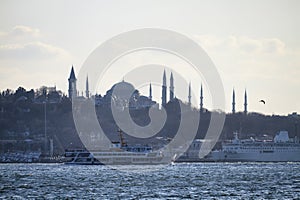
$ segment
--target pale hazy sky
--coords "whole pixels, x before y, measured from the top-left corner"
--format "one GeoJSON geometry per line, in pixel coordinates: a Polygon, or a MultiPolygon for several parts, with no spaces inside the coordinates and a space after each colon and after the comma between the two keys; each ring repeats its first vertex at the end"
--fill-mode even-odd
{"type": "MultiPolygon", "coordinates": [[[[244,89],[247,88],[248,96],[249,111],[271,114],[286,114],[296,111],[300,112],[300,1],[252,1],[139,1],[15,1],[8,0],[0,2],[0,90],[11,89],[16,90],[19,85],[27,89],[37,88],[43,85],[50,86],[54,85],[67,94],[67,79],[69,75],[71,65],[74,64],[76,74],[85,60],[94,49],[103,42],[118,34],[135,29],[148,27],[168,29],[181,33],[195,40],[207,53],[216,65],[224,84],[226,96],[226,112],[231,110],[232,87],[236,92],[236,110],[243,110],[243,101],[244,89]],[[260,98],[266,100],[266,105],[259,103],[260,98]]],[[[155,99],[160,102],[160,91],[155,91],[155,99]]],[[[192,81],[192,85],[199,92],[199,84],[192,81]]],[[[111,75],[112,82],[117,81],[120,77],[111,75]]],[[[108,90],[112,83],[107,83],[102,86],[108,90]]],[[[207,96],[204,102],[208,108],[210,104],[207,96]]],[[[141,88],[141,92],[148,96],[146,88],[141,88]]],[[[178,97],[186,100],[186,95],[181,97],[178,91],[178,97]]],[[[198,106],[197,93],[194,104],[198,106]]],[[[176,92],[176,75],[175,78],[175,94],[176,92]]]]}

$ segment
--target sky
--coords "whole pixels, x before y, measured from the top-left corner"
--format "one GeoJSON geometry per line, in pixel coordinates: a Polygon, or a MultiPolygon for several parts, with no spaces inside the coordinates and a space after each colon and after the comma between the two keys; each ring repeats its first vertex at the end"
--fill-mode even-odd
{"type": "MultiPolygon", "coordinates": [[[[76,75],[88,56],[102,43],[119,34],[129,31],[142,28],[156,28],[172,30],[191,38],[204,49],[215,65],[219,73],[223,83],[225,94],[227,112],[231,111],[232,90],[235,89],[237,111],[243,111],[244,94],[246,88],[248,96],[248,111],[253,112],[286,115],[293,112],[300,112],[300,6],[300,1],[260,1],[256,0],[248,1],[139,1],[57,1],[26,1],[2,0],[0,4],[0,91],[9,89],[16,90],[20,85],[26,89],[36,89],[43,85],[54,86],[66,93],[68,89],[68,78],[73,64],[76,75]],[[262,99],[266,100],[266,105],[258,101],[262,99]]],[[[187,91],[176,85],[176,81],[181,79],[180,75],[184,75],[186,80],[190,81],[194,90],[192,103],[197,108],[199,104],[199,89],[202,81],[204,86],[204,106],[210,109],[215,109],[212,104],[208,85],[205,84],[205,77],[194,79],[192,70],[182,70],[185,64],[176,58],[170,58],[171,69],[166,63],[167,79],[173,70],[175,76],[175,95],[187,102],[187,91]],[[179,72],[185,71],[186,75],[179,72]]],[[[130,71],[130,65],[142,65],[161,56],[156,52],[143,52],[143,54],[136,54],[130,55],[115,64],[116,70],[107,75],[104,82],[99,83],[97,92],[103,94],[116,82],[123,78],[127,81],[134,81],[126,72],[130,71]]],[[[154,85],[154,99],[160,102],[160,82],[153,79],[154,85]]],[[[142,94],[148,96],[148,83],[152,81],[147,79],[146,83],[136,86],[142,94]]],[[[163,69],[155,75],[161,78],[163,69]]]]}

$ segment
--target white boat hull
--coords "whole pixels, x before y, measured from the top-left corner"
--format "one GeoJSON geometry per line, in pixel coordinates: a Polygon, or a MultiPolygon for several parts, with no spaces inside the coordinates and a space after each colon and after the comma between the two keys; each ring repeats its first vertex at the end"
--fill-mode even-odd
{"type": "Polygon", "coordinates": [[[65,162],[65,164],[84,165],[138,165],[153,165],[166,164],[171,163],[172,159],[168,156],[164,156],[157,153],[143,153],[121,152],[86,152],[81,151],[73,153],[73,156],[70,156],[68,161],[65,162]]]}
{"type": "Polygon", "coordinates": [[[227,143],[222,143],[222,149],[218,151],[213,151],[206,157],[208,161],[242,161],[265,162],[293,162],[300,161],[300,144],[298,139],[296,137],[295,139],[289,138],[287,131],[281,131],[276,134],[273,141],[255,140],[252,138],[244,140],[240,140],[238,137],[238,133],[234,133],[234,138],[231,142],[227,143]]]}
{"type": "Polygon", "coordinates": [[[275,152],[277,151],[271,152],[264,152],[260,151],[250,152],[233,152],[215,151],[211,152],[207,158],[207,160],[214,161],[225,161],[223,162],[230,161],[228,162],[237,161],[243,161],[264,162],[296,162],[300,161],[300,151],[298,150],[299,151],[289,152],[275,152]]]}

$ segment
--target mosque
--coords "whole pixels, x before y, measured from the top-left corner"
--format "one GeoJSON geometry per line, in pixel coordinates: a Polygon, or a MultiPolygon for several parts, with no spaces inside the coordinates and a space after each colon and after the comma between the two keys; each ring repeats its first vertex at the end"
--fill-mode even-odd
{"type": "MultiPolygon", "coordinates": [[[[96,106],[106,105],[106,106],[110,105],[112,100],[116,106],[122,109],[128,107],[131,109],[137,109],[150,107],[154,105],[159,105],[154,101],[152,99],[152,86],[150,82],[149,89],[149,95],[148,97],[140,95],[139,91],[135,89],[133,85],[129,83],[124,81],[124,80],[120,82],[113,85],[111,89],[107,91],[105,95],[103,96],[97,94],[92,96],[89,91],[89,87],[88,76],[86,79],[86,83],[85,98],[83,95],[83,91],[81,96],[80,96],[76,86],[76,81],[77,81],[74,70],[74,67],[72,66],[70,74],[68,81],[69,83],[68,96],[70,99],[77,98],[87,99],[92,98],[94,101],[96,106]],[[119,96],[115,96],[113,92],[115,88],[121,89],[124,93],[124,95],[120,94],[119,96]],[[123,97],[129,92],[132,94],[129,100],[123,97]]],[[[166,73],[164,69],[163,75],[163,79],[161,100],[161,106],[166,106],[168,102],[167,101],[167,82],[166,73]]],[[[169,102],[173,101],[176,98],[174,94],[174,79],[172,71],[170,77],[169,98],[169,102]]],[[[200,92],[200,113],[207,111],[203,106],[203,88],[201,83],[200,92]]],[[[235,105],[236,107],[235,96],[235,91],[233,88],[232,99],[232,114],[236,113],[235,105]]],[[[248,112],[247,109],[248,104],[247,103],[247,92],[245,89],[244,98],[244,112],[245,116],[248,112]]],[[[191,84],[189,84],[188,91],[188,105],[192,107],[191,100],[191,84]]]]}

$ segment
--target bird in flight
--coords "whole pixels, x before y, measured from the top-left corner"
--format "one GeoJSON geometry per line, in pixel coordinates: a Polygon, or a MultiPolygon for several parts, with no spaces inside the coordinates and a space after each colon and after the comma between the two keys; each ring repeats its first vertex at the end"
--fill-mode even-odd
{"type": "Polygon", "coordinates": [[[265,104],[265,101],[263,100],[258,101],[261,102],[264,104],[265,104]]]}

